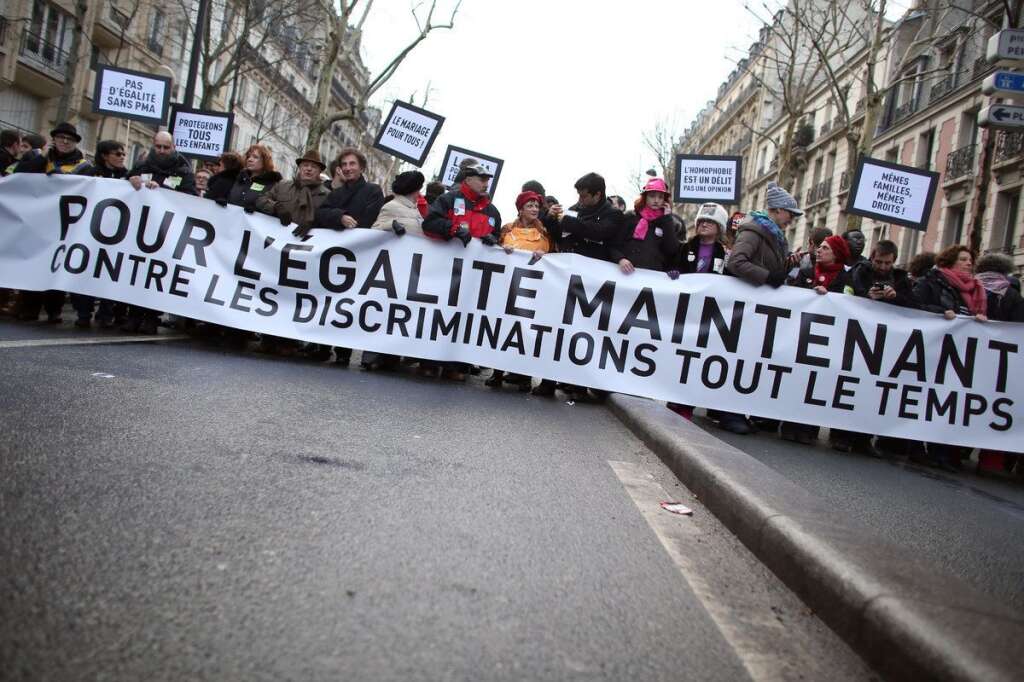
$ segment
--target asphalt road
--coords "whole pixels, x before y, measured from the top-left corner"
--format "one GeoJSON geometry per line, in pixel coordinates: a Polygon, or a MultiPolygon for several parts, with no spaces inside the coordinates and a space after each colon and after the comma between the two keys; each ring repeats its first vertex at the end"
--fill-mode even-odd
{"type": "Polygon", "coordinates": [[[0,633],[0,666],[4,679],[416,680],[565,679],[652,680],[871,679],[871,671],[731,536],[605,408],[487,390],[477,378],[463,385],[222,351],[193,341],[75,344],[123,336],[2,321],[0,330],[0,633]],[[674,516],[657,505],[670,497],[694,507],[693,517],[674,516]]]}
{"type": "Polygon", "coordinates": [[[761,461],[877,532],[884,540],[910,548],[935,566],[936,570],[954,575],[1002,602],[1024,612],[1024,486],[1018,481],[978,477],[966,464],[962,473],[952,474],[907,462],[875,460],[862,455],[840,453],[827,447],[827,430],[822,429],[818,445],[811,447],[783,441],[773,434],[759,433],[752,436],[739,436],[723,431],[700,417],[696,422],[718,437],[761,461]]]}

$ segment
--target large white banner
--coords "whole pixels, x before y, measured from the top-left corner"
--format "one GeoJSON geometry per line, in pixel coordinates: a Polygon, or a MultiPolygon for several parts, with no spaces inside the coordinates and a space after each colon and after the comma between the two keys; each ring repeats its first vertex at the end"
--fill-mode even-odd
{"type": "Polygon", "coordinates": [[[134,191],[127,182],[66,176],[16,175],[0,180],[0,286],[25,289],[59,289],[110,298],[233,327],[316,342],[439,360],[455,360],[647,397],[862,432],[1024,452],[1020,422],[1024,385],[1008,382],[1023,375],[1024,325],[955,320],[844,295],[819,295],[799,288],[756,288],[722,275],[687,275],[674,281],[649,270],[623,276],[614,265],[569,254],[551,254],[530,266],[528,253],[507,254],[474,239],[468,247],[377,230],[315,231],[305,243],[274,219],[164,189],[134,191]]]}

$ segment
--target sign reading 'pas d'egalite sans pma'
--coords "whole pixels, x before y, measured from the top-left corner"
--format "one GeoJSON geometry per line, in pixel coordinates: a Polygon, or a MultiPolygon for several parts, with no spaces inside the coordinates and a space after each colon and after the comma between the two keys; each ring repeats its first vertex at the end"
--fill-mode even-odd
{"type": "Polygon", "coordinates": [[[158,125],[166,122],[171,94],[172,78],[104,65],[97,65],[92,112],[111,116],[136,120],[158,125]]]}
{"type": "Polygon", "coordinates": [[[862,156],[858,165],[852,185],[846,210],[849,213],[920,230],[926,230],[939,179],[938,173],[862,156]]]}

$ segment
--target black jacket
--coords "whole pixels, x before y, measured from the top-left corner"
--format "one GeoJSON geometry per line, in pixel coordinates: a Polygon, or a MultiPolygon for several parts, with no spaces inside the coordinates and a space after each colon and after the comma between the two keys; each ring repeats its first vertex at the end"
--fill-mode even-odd
{"type": "Polygon", "coordinates": [[[125,179],[128,173],[128,169],[123,167],[121,168],[113,168],[100,164],[96,164],[93,168],[92,173],[93,177],[116,179],[125,179]]]}
{"type": "Polygon", "coordinates": [[[357,180],[347,183],[332,191],[324,203],[316,212],[314,227],[338,230],[344,229],[341,220],[344,215],[350,215],[356,222],[358,227],[370,228],[376,220],[384,201],[384,196],[380,186],[366,181],[361,175],[357,180]]]}
{"type": "MultiPolygon", "coordinates": [[[[472,202],[465,198],[461,191],[458,187],[441,195],[431,204],[427,215],[422,226],[424,233],[442,238],[446,240],[452,238],[452,222],[449,217],[458,198],[464,199],[468,207],[472,202]]],[[[491,201],[484,208],[482,212],[489,220],[491,230],[490,234],[498,239],[502,225],[500,213],[491,201]]],[[[473,236],[484,236],[481,234],[473,236]]]]}
{"type": "MultiPolygon", "coordinates": [[[[695,236],[681,245],[675,267],[681,274],[691,274],[697,272],[700,238],[695,236]]],[[[723,244],[717,240],[713,243],[712,262],[707,270],[708,274],[724,274],[724,269],[726,254],[723,244]]]]}
{"type": "Polygon", "coordinates": [[[897,268],[893,268],[887,277],[879,277],[869,262],[865,265],[859,265],[850,270],[850,278],[853,289],[856,296],[868,298],[869,290],[877,283],[892,286],[897,296],[893,299],[879,299],[877,301],[904,307],[918,307],[914,294],[912,284],[907,271],[897,268]]]}
{"type": "Polygon", "coordinates": [[[46,154],[27,154],[20,160],[15,168],[15,173],[45,173],[49,175],[62,174],[91,175],[93,166],[85,160],[83,154],[78,148],[65,155],[58,154],[52,147],[46,154]]]}
{"type": "Polygon", "coordinates": [[[226,201],[242,169],[228,169],[212,175],[208,180],[207,189],[204,198],[213,200],[222,199],[226,201]]]}
{"type": "Polygon", "coordinates": [[[987,302],[987,315],[991,320],[1013,322],[1024,322],[1024,298],[1014,286],[1010,286],[1001,297],[988,291],[987,302]]]}
{"type": "Polygon", "coordinates": [[[941,314],[948,310],[952,310],[959,314],[967,315],[971,314],[958,290],[948,283],[937,268],[933,267],[915,282],[913,293],[921,309],[927,311],[941,314]]]}
{"type": "Polygon", "coordinates": [[[634,215],[624,220],[618,237],[608,245],[609,258],[613,262],[618,262],[624,258],[630,261],[634,267],[665,272],[675,268],[680,246],[676,231],[676,222],[670,213],[649,221],[646,236],[642,240],[634,238],[634,230],[641,217],[634,215]]]}
{"type": "Polygon", "coordinates": [[[7,174],[7,168],[11,166],[17,162],[17,158],[5,149],[0,148],[0,176],[3,176],[7,174]]]}
{"type": "Polygon", "coordinates": [[[549,216],[544,220],[544,225],[555,239],[560,252],[575,253],[600,260],[611,261],[608,245],[620,237],[626,217],[606,199],[595,207],[586,208],[576,204],[569,209],[577,213],[576,218],[565,214],[560,222],[549,216]]]}
{"type": "Polygon", "coordinates": [[[258,197],[283,179],[281,174],[275,171],[265,171],[254,176],[247,170],[241,170],[236,177],[226,196],[228,203],[241,207],[254,208],[258,197]]]}
{"type": "Polygon", "coordinates": [[[130,170],[128,178],[139,176],[143,174],[151,174],[153,181],[166,188],[187,194],[196,195],[195,178],[190,162],[178,152],[166,157],[157,155],[151,149],[147,156],[130,170]]]}

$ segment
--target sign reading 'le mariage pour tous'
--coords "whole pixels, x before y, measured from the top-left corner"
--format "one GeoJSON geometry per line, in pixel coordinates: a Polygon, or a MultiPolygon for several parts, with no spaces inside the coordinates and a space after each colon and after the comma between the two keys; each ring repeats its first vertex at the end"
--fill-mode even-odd
{"type": "Polygon", "coordinates": [[[725,204],[735,204],[740,202],[740,189],[742,177],[742,157],[736,156],[694,155],[680,154],[676,156],[675,201],[683,203],[694,203],[715,202],[725,204]]]}
{"type": "Polygon", "coordinates": [[[93,101],[93,112],[123,118],[132,119],[159,125],[163,124],[167,118],[172,82],[170,78],[106,65],[97,65],[93,101]]]}
{"type": "Polygon", "coordinates": [[[444,117],[427,111],[404,102],[396,101],[381,127],[373,146],[416,166],[422,166],[437,136],[444,121],[444,117]]]}
{"type": "Polygon", "coordinates": [[[920,230],[926,230],[938,183],[938,173],[862,156],[856,171],[847,207],[849,213],[920,230]]]}

